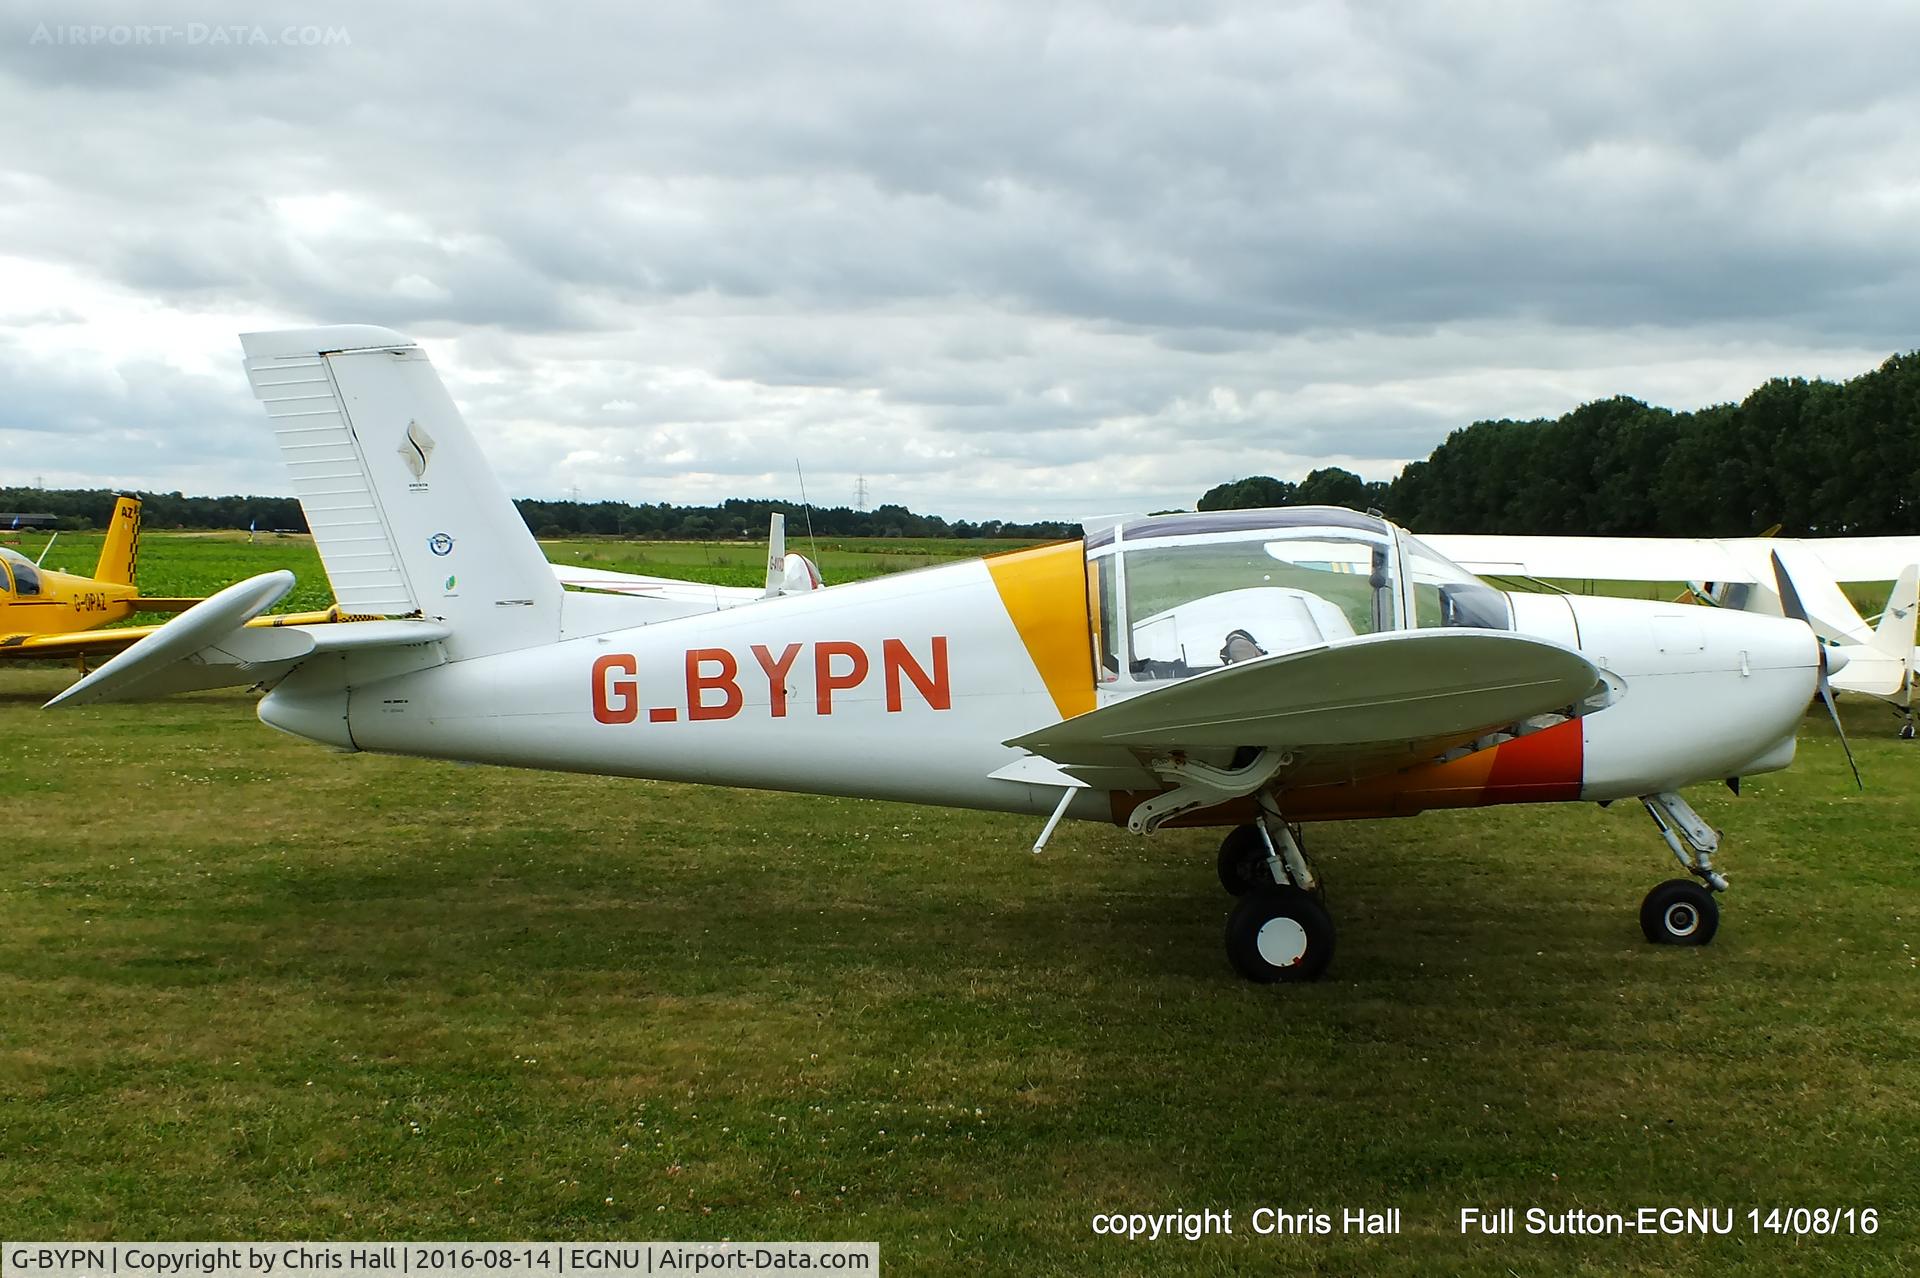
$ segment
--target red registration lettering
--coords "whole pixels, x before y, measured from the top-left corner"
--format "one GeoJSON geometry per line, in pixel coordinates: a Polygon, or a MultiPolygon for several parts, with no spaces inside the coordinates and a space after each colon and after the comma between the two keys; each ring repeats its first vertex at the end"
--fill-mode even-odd
{"type": "Polygon", "coordinates": [[[604,724],[624,724],[634,722],[638,715],[637,681],[631,677],[637,674],[637,662],[632,654],[605,654],[594,661],[591,674],[592,714],[597,721],[604,724]],[[628,678],[608,677],[615,672],[626,674],[628,678]]]}
{"type": "Polygon", "coordinates": [[[951,709],[951,693],[948,675],[947,640],[943,635],[931,638],[931,674],[919,666],[903,641],[889,638],[882,642],[882,656],[887,711],[897,713],[902,710],[901,675],[910,680],[931,709],[938,710],[951,709]]]}
{"type": "Polygon", "coordinates": [[[870,669],[869,657],[858,644],[842,641],[816,642],[814,663],[818,714],[823,715],[831,714],[832,694],[836,691],[854,688],[864,680],[870,669]],[[845,657],[852,663],[845,673],[837,675],[831,672],[834,657],[845,657]]]}
{"type": "Polygon", "coordinates": [[[743,704],[743,695],[737,683],[738,665],[736,658],[725,648],[688,649],[685,659],[688,717],[692,721],[730,718],[739,713],[743,704]],[[718,705],[705,704],[705,692],[718,691],[722,697],[718,705]],[[718,664],[719,674],[711,675],[703,674],[701,668],[704,663],[718,664]]]}
{"type": "Polygon", "coordinates": [[[751,651],[768,678],[771,717],[785,717],[787,710],[788,695],[786,680],[801,648],[801,644],[795,643],[787,646],[776,660],[765,645],[752,645],[751,651]]]}

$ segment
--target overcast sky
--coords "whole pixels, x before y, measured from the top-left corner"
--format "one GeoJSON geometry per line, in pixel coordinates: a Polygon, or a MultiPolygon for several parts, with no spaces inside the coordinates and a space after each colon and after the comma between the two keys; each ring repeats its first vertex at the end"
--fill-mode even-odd
{"type": "Polygon", "coordinates": [[[955,517],[1041,517],[1187,505],[1218,481],[1339,464],[1382,479],[1477,417],[1552,415],[1613,392],[1684,408],[1737,397],[1771,375],[1848,377],[1920,342],[1920,5],[1408,4],[687,3],[428,4],[0,3],[0,481],[274,493],[291,491],[240,369],[236,331],[312,323],[377,322],[422,339],[513,494],[685,502],[793,494],[796,456],[816,504],[850,504],[858,475],[880,501],[955,517]]]}

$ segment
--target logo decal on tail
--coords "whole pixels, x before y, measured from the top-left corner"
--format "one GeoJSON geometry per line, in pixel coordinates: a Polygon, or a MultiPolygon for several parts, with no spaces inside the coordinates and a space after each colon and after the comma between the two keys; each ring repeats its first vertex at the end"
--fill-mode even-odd
{"type": "Polygon", "coordinates": [[[434,439],[416,419],[409,423],[402,442],[397,450],[416,481],[423,479],[434,447],[434,439]]]}
{"type": "Polygon", "coordinates": [[[429,540],[428,545],[430,550],[434,555],[443,557],[449,555],[454,547],[454,539],[449,535],[443,532],[437,532],[429,540]]]}

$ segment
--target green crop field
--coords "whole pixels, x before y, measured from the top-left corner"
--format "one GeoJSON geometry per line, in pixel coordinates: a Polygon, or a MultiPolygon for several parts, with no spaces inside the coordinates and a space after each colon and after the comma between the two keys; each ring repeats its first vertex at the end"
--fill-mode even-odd
{"type": "MultiPolygon", "coordinates": [[[[1734,883],[1715,945],[1697,950],[1647,947],[1634,918],[1642,893],[1678,871],[1637,806],[1515,807],[1309,828],[1341,931],[1330,979],[1309,987],[1249,987],[1226,966],[1211,834],[1068,826],[1035,858],[1036,821],[914,807],[334,754],[263,728],[236,692],[59,713],[37,708],[74,673],[46,665],[0,669],[6,861],[0,877],[0,1238],[878,1238],[887,1273],[1900,1274],[1920,1269],[1920,753],[1877,703],[1845,707],[1869,789],[1854,791],[1830,724],[1810,717],[1792,769],[1692,795],[1729,841],[1721,861],[1734,883]],[[1670,1206],[1734,1208],[1732,1237],[1462,1237],[1460,1208],[1621,1211],[1670,1206]],[[1254,1237],[1247,1221],[1258,1209],[1402,1208],[1400,1236],[1254,1237]],[[1132,1243],[1094,1236],[1095,1212],[1231,1209],[1234,1237],[1132,1243]],[[1756,1237],[1743,1213],[1777,1207],[1875,1208],[1872,1237],[1756,1237]]],[[[324,586],[305,541],[151,537],[142,576],[153,591],[204,589],[281,564],[324,586]]],[[[569,543],[614,567],[665,572],[669,556],[728,555],[757,580],[758,548],[569,543]]],[[[91,566],[77,537],[66,565],[91,566]]]]}

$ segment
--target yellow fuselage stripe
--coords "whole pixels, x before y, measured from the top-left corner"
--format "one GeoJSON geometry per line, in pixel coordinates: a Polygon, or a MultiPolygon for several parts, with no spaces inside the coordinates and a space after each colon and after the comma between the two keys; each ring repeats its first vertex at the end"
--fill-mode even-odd
{"type": "Polygon", "coordinates": [[[1084,546],[1079,540],[1008,553],[985,560],[1006,610],[1063,719],[1091,711],[1095,704],[1084,546]]]}

